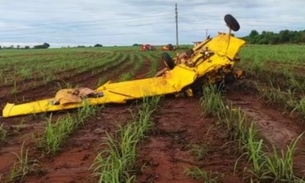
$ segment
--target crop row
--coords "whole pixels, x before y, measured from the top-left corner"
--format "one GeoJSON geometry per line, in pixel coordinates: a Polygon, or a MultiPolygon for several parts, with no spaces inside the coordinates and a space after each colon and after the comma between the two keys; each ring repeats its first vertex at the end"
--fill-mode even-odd
{"type": "MultiPolygon", "coordinates": [[[[86,106],[83,108],[79,109],[76,114],[72,114],[63,115],[54,121],[51,117],[44,123],[46,124],[44,132],[38,136],[34,136],[36,142],[37,148],[43,150],[44,154],[56,155],[70,135],[74,132],[81,126],[86,125],[85,121],[90,118],[94,117],[94,113],[100,108],[89,107],[91,106],[86,106]]],[[[112,58],[113,61],[108,64],[104,67],[100,67],[99,71],[93,70],[96,72],[91,74],[97,74],[101,71],[104,72],[112,68],[115,68],[115,72],[112,72],[111,75],[115,75],[120,81],[131,79],[143,66],[144,60],[142,55],[128,54],[123,54],[121,58],[115,60],[112,58]],[[131,74],[126,75],[122,71],[127,68],[126,72],[131,74]]],[[[20,153],[15,152],[19,159],[15,162],[8,175],[2,176],[7,182],[21,181],[26,178],[26,176],[34,171],[35,167],[39,167],[39,162],[34,163],[31,158],[27,148],[22,145],[20,153]]],[[[0,143],[3,141],[8,141],[11,139],[7,139],[7,130],[3,128],[3,126],[1,123],[0,130],[0,143]]],[[[150,60],[150,62],[158,63],[160,62],[150,60]]],[[[156,65],[155,63],[150,65],[156,65]]],[[[13,136],[9,136],[10,138],[13,136]]],[[[4,179],[0,179],[4,181],[4,179]]]]}
{"type": "MultiPolygon", "coordinates": [[[[219,119],[216,126],[225,128],[228,141],[225,145],[229,147],[235,145],[239,146],[239,151],[235,153],[240,154],[240,158],[236,160],[234,171],[239,165],[239,160],[245,157],[249,164],[249,165],[244,168],[244,179],[248,182],[262,182],[266,181],[277,182],[292,182],[301,183],[305,180],[295,176],[293,169],[294,163],[294,155],[296,148],[296,144],[302,135],[293,140],[287,147],[287,150],[279,150],[275,144],[272,144],[272,147],[268,146],[260,136],[256,128],[252,119],[244,114],[240,108],[236,108],[231,103],[224,100],[219,92],[218,93],[214,87],[207,87],[204,91],[204,96],[201,100],[202,107],[205,115],[211,115],[219,119]]],[[[198,173],[198,168],[193,170],[198,173]]]]}
{"type": "Polygon", "coordinates": [[[304,60],[304,45],[297,45],[293,46],[289,45],[290,46],[251,46],[243,48],[240,53],[241,61],[238,65],[246,71],[250,77],[260,80],[260,82],[267,84],[271,84],[276,87],[287,89],[291,89],[295,90],[299,92],[304,92],[305,86],[304,77],[305,65],[303,64],[304,60]]]}
{"type": "Polygon", "coordinates": [[[243,48],[240,55],[241,57],[241,61],[238,66],[246,71],[246,78],[242,86],[257,93],[269,104],[285,106],[284,107],[289,113],[298,112],[305,120],[305,86],[304,73],[305,69],[304,60],[304,45],[290,45],[272,46],[266,45],[264,46],[250,46],[243,48]]]}
{"type": "MultiPolygon", "coordinates": [[[[271,147],[271,151],[265,152],[262,150],[267,149],[264,141],[258,138],[258,135],[252,120],[247,117],[240,109],[236,108],[230,104],[226,104],[218,93],[212,88],[205,88],[204,95],[201,101],[202,107],[205,115],[211,115],[218,119],[217,127],[226,128],[226,134],[229,141],[227,145],[233,144],[239,146],[240,159],[245,158],[249,162],[249,166],[245,167],[245,179],[255,181],[262,181],[271,180],[275,181],[304,182],[294,175],[292,158],[294,154],[295,146],[297,139],[288,146],[288,151],[284,151],[278,152],[275,147],[271,147]]],[[[92,166],[99,177],[99,182],[131,182],[135,180],[133,171],[136,155],[135,147],[144,136],[146,131],[151,127],[151,116],[156,108],[158,100],[149,100],[145,98],[134,120],[125,126],[120,126],[116,134],[109,134],[105,140],[107,149],[99,154],[92,166]]],[[[60,118],[53,123],[51,119],[46,122],[46,128],[43,134],[39,139],[38,145],[44,149],[46,153],[56,153],[64,141],[79,125],[84,125],[88,117],[93,116],[95,110],[86,106],[76,114],[76,116],[67,115],[60,118]]],[[[116,67],[118,72],[128,67],[129,73],[120,76],[118,80],[124,81],[132,78],[143,62],[138,62],[142,57],[133,54],[129,55],[129,64],[119,64],[122,62],[126,63],[127,53],[119,59],[115,58],[116,62],[109,62],[106,67],[98,66],[102,70],[107,70],[112,67],[116,67]],[[134,65],[130,69],[129,65],[134,65]]],[[[20,155],[18,155],[18,160],[12,168],[8,180],[12,181],[21,180],[29,173],[31,173],[32,166],[37,165],[29,160],[28,152],[22,145],[20,155]]],[[[199,167],[185,171],[190,175],[195,177],[199,174],[204,176],[200,178],[207,182],[217,181],[213,175],[206,172],[203,173],[199,167]]],[[[151,73],[154,73],[158,66],[157,62],[152,62],[151,67],[151,73]]],[[[6,132],[1,125],[0,132],[0,138],[5,136],[6,132]]],[[[93,69],[93,74],[101,72],[95,69],[93,69]]],[[[236,162],[237,167],[239,164],[239,158],[236,162]]],[[[99,80],[100,85],[105,80],[99,80]]],[[[151,59],[153,56],[146,56],[151,59]]],[[[92,68],[97,67],[95,64],[92,68]]],[[[249,69],[250,73],[253,70],[249,69]]]]}
{"type": "MultiPolygon", "coordinates": [[[[70,76],[90,70],[93,72],[98,72],[98,68],[106,66],[112,62],[114,62],[122,57],[125,57],[125,55],[129,55],[131,53],[107,52],[86,52],[81,55],[75,54],[68,52],[67,53],[63,52],[62,55],[40,55],[36,58],[34,55],[35,60],[32,60],[32,56],[25,59],[23,58],[17,62],[13,62],[10,57],[3,57],[0,61],[0,81],[1,85],[9,85],[13,86],[18,85],[22,82],[23,83],[29,80],[35,82],[44,81],[42,82],[46,83],[52,80],[61,79],[61,75],[70,76]]],[[[147,53],[140,53],[141,56],[147,53]]],[[[132,53],[131,55],[136,54],[132,53]]]]}

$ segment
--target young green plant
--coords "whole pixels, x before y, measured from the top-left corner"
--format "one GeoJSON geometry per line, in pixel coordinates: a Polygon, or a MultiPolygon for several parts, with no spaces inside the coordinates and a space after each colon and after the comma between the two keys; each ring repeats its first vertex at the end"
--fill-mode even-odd
{"type": "Polygon", "coordinates": [[[134,182],[136,177],[132,174],[136,158],[136,147],[138,143],[145,135],[152,125],[151,116],[156,109],[158,103],[160,98],[159,97],[149,98],[144,98],[138,112],[134,117],[132,122],[124,126],[119,125],[119,129],[114,137],[113,137],[108,134],[105,139],[106,142],[102,145],[107,147],[97,156],[94,163],[90,168],[94,168],[95,175],[98,176],[100,183],[117,182],[134,182]]]}

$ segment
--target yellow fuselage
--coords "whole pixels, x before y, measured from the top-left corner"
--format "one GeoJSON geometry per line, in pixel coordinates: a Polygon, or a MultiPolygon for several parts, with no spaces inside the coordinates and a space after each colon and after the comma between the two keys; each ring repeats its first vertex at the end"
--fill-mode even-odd
{"type": "Polygon", "coordinates": [[[96,91],[103,93],[103,96],[96,98],[87,98],[86,101],[64,104],[54,105],[53,102],[54,98],[45,99],[22,104],[17,104],[7,103],[2,112],[3,117],[9,117],[30,114],[63,110],[81,107],[86,104],[95,105],[110,103],[124,103],[129,100],[142,98],[148,96],[152,96],[170,94],[175,94],[180,92],[185,88],[195,82],[197,79],[206,75],[210,75],[217,78],[217,72],[226,68],[233,68],[234,64],[234,59],[241,47],[245,44],[244,40],[234,37],[229,34],[220,33],[220,34],[212,39],[206,40],[200,44],[193,48],[194,54],[189,62],[194,62],[193,66],[182,64],[177,65],[171,70],[167,71],[163,76],[136,80],[113,83],[109,82],[97,88],[96,91]],[[210,57],[204,54],[205,49],[213,53],[210,57]]]}

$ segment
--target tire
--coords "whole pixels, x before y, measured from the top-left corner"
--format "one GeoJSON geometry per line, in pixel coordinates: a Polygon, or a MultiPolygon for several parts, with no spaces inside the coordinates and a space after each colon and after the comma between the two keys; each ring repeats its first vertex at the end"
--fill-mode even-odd
{"type": "Polygon", "coordinates": [[[170,56],[167,52],[163,52],[161,55],[161,58],[162,60],[169,69],[171,70],[176,66],[174,62],[170,56]]]}
{"type": "Polygon", "coordinates": [[[232,15],[228,14],[224,16],[224,20],[229,28],[236,32],[237,31],[240,29],[240,26],[238,22],[232,15]]]}

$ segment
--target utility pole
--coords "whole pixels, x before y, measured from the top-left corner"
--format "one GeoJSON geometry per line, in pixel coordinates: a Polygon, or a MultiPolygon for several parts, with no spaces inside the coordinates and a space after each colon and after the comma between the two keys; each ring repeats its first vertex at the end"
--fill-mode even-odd
{"type": "Polygon", "coordinates": [[[175,13],[176,27],[176,48],[178,48],[178,14],[177,7],[177,3],[175,3],[175,13]]]}

